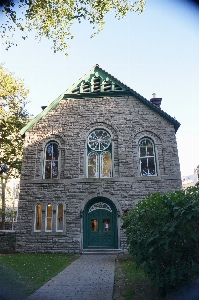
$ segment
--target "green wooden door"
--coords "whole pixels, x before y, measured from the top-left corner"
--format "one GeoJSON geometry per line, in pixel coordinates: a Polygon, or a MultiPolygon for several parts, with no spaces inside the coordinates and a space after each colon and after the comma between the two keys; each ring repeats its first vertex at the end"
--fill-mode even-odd
{"type": "Polygon", "coordinates": [[[109,201],[105,198],[98,198],[90,202],[85,209],[84,216],[84,248],[105,248],[112,249],[117,248],[117,216],[115,206],[109,201]]]}

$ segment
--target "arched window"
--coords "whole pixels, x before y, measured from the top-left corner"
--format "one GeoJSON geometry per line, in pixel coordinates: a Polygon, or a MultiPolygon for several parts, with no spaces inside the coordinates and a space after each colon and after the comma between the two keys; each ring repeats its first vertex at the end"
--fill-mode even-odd
{"type": "Polygon", "coordinates": [[[140,175],[143,176],[156,176],[157,174],[156,162],[155,151],[155,147],[154,143],[151,139],[147,138],[142,138],[139,143],[139,155],[140,171],[140,175]]]}
{"type": "Polygon", "coordinates": [[[112,177],[112,149],[111,136],[106,130],[102,129],[96,129],[90,133],[87,139],[87,167],[88,177],[95,178],[107,178],[112,177]]]}
{"type": "Polygon", "coordinates": [[[58,167],[59,161],[59,147],[58,143],[54,142],[50,142],[46,145],[45,149],[44,160],[44,171],[43,178],[46,179],[54,179],[58,178],[59,172],[59,165],[58,167]]]}

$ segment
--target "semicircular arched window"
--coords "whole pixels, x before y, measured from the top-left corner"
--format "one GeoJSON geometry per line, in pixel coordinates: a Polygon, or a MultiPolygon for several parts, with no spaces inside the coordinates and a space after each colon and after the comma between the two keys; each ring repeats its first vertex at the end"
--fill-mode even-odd
{"type": "Polygon", "coordinates": [[[59,174],[59,145],[57,142],[51,141],[46,146],[44,150],[44,167],[43,178],[46,179],[57,179],[59,174]]]}
{"type": "Polygon", "coordinates": [[[90,133],[87,139],[87,173],[88,177],[93,178],[107,178],[112,177],[112,150],[111,135],[106,130],[102,129],[96,129],[90,133]]]}
{"type": "Polygon", "coordinates": [[[142,138],[139,142],[139,157],[140,171],[140,175],[143,176],[157,176],[156,158],[155,153],[155,147],[154,143],[151,139],[147,138],[142,138]]]}

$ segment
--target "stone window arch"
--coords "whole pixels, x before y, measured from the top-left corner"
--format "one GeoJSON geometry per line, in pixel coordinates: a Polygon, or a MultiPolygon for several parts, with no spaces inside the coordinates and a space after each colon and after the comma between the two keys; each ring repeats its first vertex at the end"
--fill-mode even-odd
{"type": "Polygon", "coordinates": [[[103,128],[96,128],[89,133],[87,139],[87,177],[90,178],[108,178],[112,177],[113,170],[112,169],[112,144],[111,135],[108,131],[103,128]]]}
{"type": "Polygon", "coordinates": [[[139,151],[139,160],[140,172],[140,176],[157,176],[157,165],[155,149],[155,144],[153,140],[151,138],[147,137],[142,137],[144,138],[141,138],[138,145],[139,151]]]}
{"type": "Polygon", "coordinates": [[[54,141],[50,141],[45,145],[44,149],[44,153],[43,174],[43,179],[58,179],[59,177],[60,170],[59,169],[59,161],[60,147],[58,142],[54,141]]]}

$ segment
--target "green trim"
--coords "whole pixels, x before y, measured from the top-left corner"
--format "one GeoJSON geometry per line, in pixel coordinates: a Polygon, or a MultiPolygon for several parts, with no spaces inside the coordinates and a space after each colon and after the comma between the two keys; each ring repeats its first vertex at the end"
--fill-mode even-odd
{"type": "Polygon", "coordinates": [[[135,98],[154,111],[171,123],[174,127],[176,133],[181,124],[175,119],[162,110],[158,108],[145,98],[126,85],[110,74],[96,65],[92,69],[69,88],[56,99],[39,114],[24,127],[20,132],[23,136],[27,130],[28,131],[44,117],[48,114],[48,112],[55,108],[60,102],[63,98],[63,100],[73,98],[71,99],[94,98],[113,97],[130,96],[134,96],[135,98]],[[115,84],[119,85],[122,90],[115,90],[107,92],[100,92],[78,93],[76,94],[71,92],[75,89],[82,84],[81,83],[91,82],[94,76],[99,76],[103,82],[104,81],[108,80],[115,84]]]}
{"type": "Polygon", "coordinates": [[[63,95],[65,94],[62,94],[56,99],[40,113],[24,127],[21,129],[20,133],[21,135],[25,134],[25,132],[32,128],[35,124],[37,124],[40,120],[41,119],[45,116],[46,116],[48,112],[52,110],[53,108],[57,106],[57,104],[63,99],[63,95]]]}

